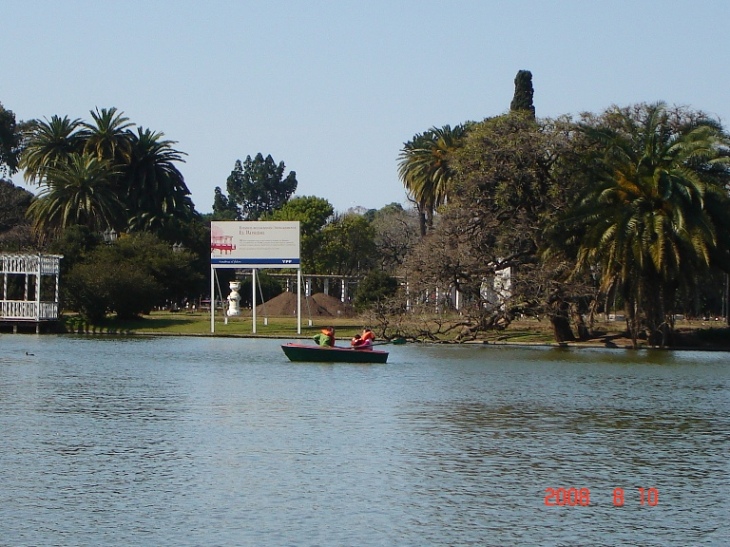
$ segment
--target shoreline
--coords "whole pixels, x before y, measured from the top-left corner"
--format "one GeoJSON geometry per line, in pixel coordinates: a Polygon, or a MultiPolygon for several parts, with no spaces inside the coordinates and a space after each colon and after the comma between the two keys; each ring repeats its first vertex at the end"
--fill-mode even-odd
{"type": "MultiPolygon", "coordinates": [[[[297,325],[294,318],[279,316],[264,316],[263,321],[253,324],[251,315],[236,317],[227,323],[216,321],[215,332],[210,332],[210,314],[198,313],[156,311],[136,319],[123,321],[110,317],[98,324],[90,324],[76,315],[65,315],[51,327],[42,332],[61,334],[116,336],[177,336],[233,338],[253,338],[291,340],[309,340],[325,326],[335,326],[339,343],[347,345],[350,338],[372,323],[368,317],[315,317],[308,319],[308,324],[297,325]]],[[[717,321],[683,321],[676,326],[674,346],[663,347],[650,346],[645,339],[639,341],[638,347],[634,348],[631,340],[616,322],[602,321],[595,324],[591,338],[555,343],[550,325],[538,319],[515,320],[506,330],[484,332],[476,339],[458,341],[454,339],[456,331],[447,339],[448,329],[442,330],[443,324],[433,325],[434,331],[429,334],[427,323],[399,324],[398,333],[387,332],[393,337],[404,337],[410,343],[422,344],[473,345],[512,347],[538,347],[551,348],[685,351],[730,352],[730,327],[717,321]],[[424,337],[409,336],[408,332],[425,333],[424,337]]],[[[18,333],[35,333],[34,323],[16,323],[18,333]]],[[[6,323],[0,334],[14,332],[9,330],[11,323],[6,323]]]]}
{"type": "MultiPolygon", "coordinates": [[[[641,344],[636,348],[632,347],[630,343],[612,343],[588,341],[558,342],[489,340],[472,340],[460,342],[444,340],[440,341],[414,340],[408,340],[407,344],[467,346],[471,345],[478,346],[525,347],[564,349],[598,349],[632,351],[695,351],[719,353],[724,352],[730,353],[730,345],[684,345],[669,347],[660,347],[641,344]]],[[[130,336],[155,337],[229,338],[285,340],[310,340],[311,336],[298,334],[290,335],[281,334],[209,333],[159,332],[118,329],[108,329],[98,328],[91,331],[69,331],[52,333],[60,335],[93,336],[130,336]]],[[[380,345],[389,345],[384,340],[380,345]]]]}

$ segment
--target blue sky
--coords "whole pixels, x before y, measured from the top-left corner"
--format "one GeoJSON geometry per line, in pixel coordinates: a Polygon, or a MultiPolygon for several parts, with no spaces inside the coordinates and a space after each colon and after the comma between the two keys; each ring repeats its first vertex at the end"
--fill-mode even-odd
{"type": "MultiPolygon", "coordinates": [[[[329,200],[339,212],[353,206],[379,208],[391,202],[408,203],[397,173],[397,157],[402,144],[427,128],[495,116],[509,109],[517,70],[531,70],[538,117],[601,111],[609,106],[661,100],[706,111],[730,126],[730,33],[730,3],[724,0],[498,1],[367,0],[357,1],[201,1],[11,0],[0,5],[2,68],[0,102],[20,120],[64,115],[90,120],[89,110],[115,106],[137,124],[161,132],[188,156],[181,168],[198,211],[210,213],[215,186],[223,188],[236,160],[262,151],[296,172],[299,183],[296,196],[313,195],[329,200]]],[[[29,189],[19,174],[12,181],[29,189]]]]}

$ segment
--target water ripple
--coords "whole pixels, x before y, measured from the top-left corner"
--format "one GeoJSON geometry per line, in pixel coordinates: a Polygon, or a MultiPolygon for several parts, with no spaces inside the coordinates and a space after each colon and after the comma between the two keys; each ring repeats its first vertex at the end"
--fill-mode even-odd
{"type": "Polygon", "coordinates": [[[730,441],[730,377],[722,354],[628,352],[410,346],[393,347],[387,367],[290,364],[279,351],[280,340],[33,337],[8,335],[1,338],[0,371],[0,545],[482,545],[727,545],[730,441]],[[545,506],[548,489],[590,489],[589,506],[545,506]],[[641,504],[641,489],[657,488],[658,505],[641,504]],[[623,489],[624,507],[616,507],[616,488],[623,489]]]}

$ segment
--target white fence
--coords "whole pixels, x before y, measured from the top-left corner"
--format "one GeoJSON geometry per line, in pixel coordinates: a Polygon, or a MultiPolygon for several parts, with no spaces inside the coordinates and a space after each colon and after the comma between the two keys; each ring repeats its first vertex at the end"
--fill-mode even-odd
{"type": "Polygon", "coordinates": [[[56,320],[58,317],[58,303],[52,302],[37,302],[17,300],[0,300],[0,318],[6,320],[28,320],[32,321],[49,320],[56,320]]]}

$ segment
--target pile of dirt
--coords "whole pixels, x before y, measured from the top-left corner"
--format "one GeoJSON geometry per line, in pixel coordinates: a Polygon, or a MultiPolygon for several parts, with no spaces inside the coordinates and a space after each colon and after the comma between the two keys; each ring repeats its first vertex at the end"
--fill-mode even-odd
{"type": "MultiPolygon", "coordinates": [[[[343,303],[337,298],[323,293],[317,293],[302,299],[301,308],[302,317],[351,317],[353,313],[352,307],[343,303]]],[[[297,310],[297,294],[290,292],[285,292],[256,307],[258,315],[276,317],[283,317],[296,316],[297,310]]]]}

